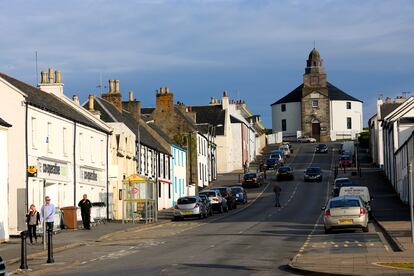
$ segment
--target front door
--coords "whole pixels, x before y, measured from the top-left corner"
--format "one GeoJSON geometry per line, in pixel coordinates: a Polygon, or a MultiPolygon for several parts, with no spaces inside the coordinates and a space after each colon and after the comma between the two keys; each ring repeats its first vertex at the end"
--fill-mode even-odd
{"type": "Polygon", "coordinates": [[[313,122],[312,125],[312,137],[315,138],[318,142],[320,139],[320,125],[319,121],[317,124],[317,122],[313,122]]]}

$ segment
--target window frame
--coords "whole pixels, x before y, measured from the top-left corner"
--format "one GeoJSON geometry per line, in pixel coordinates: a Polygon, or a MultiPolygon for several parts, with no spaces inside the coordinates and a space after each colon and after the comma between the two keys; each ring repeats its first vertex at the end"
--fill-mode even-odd
{"type": "Polygon", "coordinates": [[[312,99],[311,105],[312,103],[312,108],[319,108],[319,101],[318,100],[312,99]],[[316,106],[315,104],[316,102],[316,106]]]}
{"type": "Polygon", "coordinates": [[[350,129],[352,129],[352,117],[347,117],[347,127],[348,131],[350,129]]]}
{"type": "Polygon", "coordinates": [[[286,119],[282,119],[281,121],[281,125],[282,131],[286,131],[287,129],[287,120],[286,119]]]}
{"type": "Polygon", "coordinates": [[[346,101],[346,108],[347,110],[351,110],[352,108],[352,104],[349,100],[347,103],[346,101]]]}
{"type": "Polygon", "coordinates": [[[281,104],[281,112],[286,112],[286,104],[281,104]]]}

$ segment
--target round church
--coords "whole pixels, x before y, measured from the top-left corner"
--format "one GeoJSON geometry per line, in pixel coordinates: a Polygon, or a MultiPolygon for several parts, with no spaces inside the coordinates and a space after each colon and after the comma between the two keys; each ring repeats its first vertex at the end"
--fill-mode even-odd
{"type": "Polygon", "coordinates": [[[323,67],[323,62],[318,51],[314,48],[310,53],[307,61],[302,84],[289,93],[272,104],[272,127],[273,133],[282,132],[284,139],[305,136],[313,137],[319,141],[332,141],[346,139],[355,139],[359,133],[363,131],[363,122],[362,101],[355,98],[336,87],[327,81],[327,76],[323,67]]]}

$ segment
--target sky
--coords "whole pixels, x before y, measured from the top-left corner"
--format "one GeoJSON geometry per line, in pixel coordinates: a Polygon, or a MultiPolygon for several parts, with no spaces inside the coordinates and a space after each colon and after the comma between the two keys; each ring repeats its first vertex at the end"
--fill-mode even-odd
{"type": "Polygon", "coordinates": [[[183,102],[187,105],[207,105],[211,97],[220,98],[224,90],[228,91],[230,98],[244,100],[252,113],[261,115],[265,127],[271,127],[271,104],[288,93],[302,83],[306,60],[315,43],[323,59],[329,82],[364,102],[364,122],[375,113],[375,101],[380,94],[394,98],[404,92],[414,92],[414,1],[306,0],[275,1],[263,0],[161,0],[114,1],[93,0],[51,1],[14,0],[0,2],[0,71],[32,85],[36,85],[36,69],[35,54],[37,50],[39,71],[50,67],[61,70],[65,96],[78,95],[83,102],[89,94],[99,94],[100,75],[106,87],[109,79],[119,79],[123,98],[127,99],[129,90],[134,91],[135,98],[141,101],[144,107],[155,106],[155,90],[162,86],[168,86],[174,94],[174,100],[183,102]]]}

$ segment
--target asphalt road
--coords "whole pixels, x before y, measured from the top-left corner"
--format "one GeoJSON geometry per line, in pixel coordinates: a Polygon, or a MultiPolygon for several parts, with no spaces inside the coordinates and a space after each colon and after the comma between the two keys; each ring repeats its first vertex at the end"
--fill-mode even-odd
{"type": "Polygon", "coordinates": [[[295,180],[279,182],[282,187],[281,208],[274,207],[274,196],[271,188],[274,181],[274,175],[268,174],[269,183],[261,188],[249,190],[250,199],[257,198],[245,206],[241,206],[225,215],[216,215],[206,220],[193,220],[174,222],[156,227],[150,230],[125,233],[107,241],[60,253],[55,259],[59,266],[50,267],[49,275],[221,275],[282,275],[295,274],[287,269],[287,262],[301,250],[326,253],[331,251],[350,250],[385,250],[377,234],[348,231],[330,235],[321,235],[321,225],[317,223],[321,213],[321,206],[325,203],[329,193],[329,179],[334,152],[326,154],[313,154],[314,145],[304,144],[295,146],[295,154],[288,162],[295,170],[295,180]],[[315,182],[307,183],[303,182],[303,170],[310,165],[320,166],[324,173],[324,181],[320,183],[315,182]],[[312,241],[306,243],[310,236],[312,241]]]}

